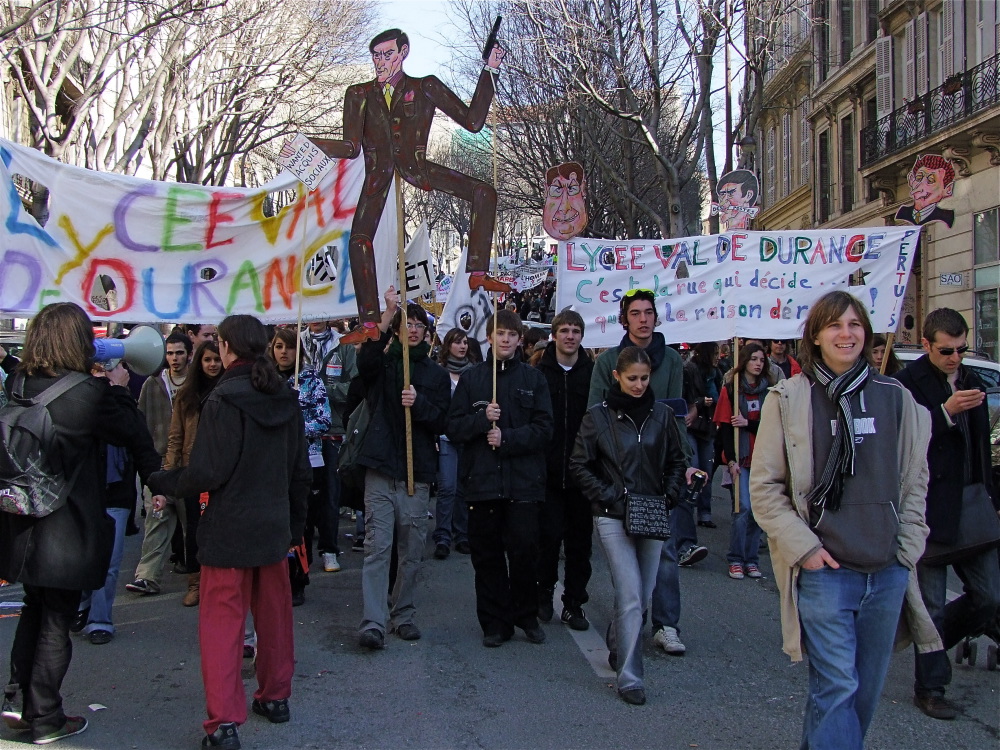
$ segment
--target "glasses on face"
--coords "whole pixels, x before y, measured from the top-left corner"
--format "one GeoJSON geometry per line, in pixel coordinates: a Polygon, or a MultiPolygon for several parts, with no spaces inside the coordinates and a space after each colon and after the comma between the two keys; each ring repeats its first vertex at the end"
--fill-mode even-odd
{"type": "Polygon", "coordinates": [[[625,292],[624,297],[630,298],[641,292],[644,293],[655,296],[653,291],[649,289],[638,288],[634,289],[631,289],[625,292]]]}
{"type": "Polygon", "coordinates": [[[406,326],[408,330],[415,331],[422,330],[426,329],[426,325],[421,323],[415,323],[407,322],[406,326]]]}
{"type": "Polygon", "coordinates": [[[971,349],[968,345],[964,345],[956,348],[950,347],[939,347],[937,350],[942,356],[949,357],[957,353],[962,356],[971,349]]]}

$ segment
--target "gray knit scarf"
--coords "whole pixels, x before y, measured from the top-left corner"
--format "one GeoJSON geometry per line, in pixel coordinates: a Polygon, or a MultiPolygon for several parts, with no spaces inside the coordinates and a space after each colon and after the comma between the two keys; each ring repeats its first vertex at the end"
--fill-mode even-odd
{"type": "Polygon", "coordinates": [[[818,507],[836,511],[840,509],[845,475],[854,476],[855,444],[854,422],[849,397],[861,390],[870,378],[871,370],[865,357],[860,357],[850,369],[839,376],[835,376],[823,362],[817,362],[813,369],[813,377],[817,384],[824,387],[829,398],[837,407],[837,428],[826,465],[820,479],[807,496],[806,501],[818,507]]]}

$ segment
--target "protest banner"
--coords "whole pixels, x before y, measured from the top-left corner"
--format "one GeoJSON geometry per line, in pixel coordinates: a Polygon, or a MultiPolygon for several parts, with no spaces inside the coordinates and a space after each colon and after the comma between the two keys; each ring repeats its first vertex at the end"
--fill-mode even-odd
{"type": "Polygon", "coordinates": [[[468,251],[467,246],[463,251],[437,328],[439,337],[443,340],[448,331],[455,327],[460,328],[465,331],[468,337],[479,342],[483,352],[487,351],[488,345],[486,330],[487,321],[493,314],[493,302],[489,293],[481,289],[472,290],[467,282],[469,275],[466,270],[468,251]]]}
{"type": "MultiPolygon", "coordinates": [[[[364,178],[363,161],[333,160],[332,168],[311,192],[286,172],[259,188],[249,189],[162,182],[92,171],[58,162],[34,150],[0,139],[0,312],[30,316],[49,302],[70,301],[79,304],[93,317],[142,322],[216,322],[231,313],[247,313],[269,323],[294,321],[301,293],[304,320],[351,317],[357,310],[347,251],[351,223],[364,178]],[[48,219],[43,227],[24,210],[14,179],[17,174],[49,188],[48,219]],[[116,292],[118,309],[109,311],[92,299],[97,279],[116,292]],[[272,216],[266,215],[269,195],[294,190],[295,199],[272,216]]],[[[391,194],[390,205],[374,239],[378,284],[383,289],[396,282],[396,212],[391,194]]]]}
{"type": "Polygon", "coordinates": [[[585,318],[587,347],[617,346],[624,332],[618,320],[621,299],[628,290],[640,288],[655,292],[660,331],[669,343],[725,340],[738,336],[773,338],[798,338],[810,306],[825,293],[844,288],[866,304],[876,332],[896,330],[920,230],[916,227],[873,227],[865,228],[729,233],[664,240],[610,240],[581,238],[559,243],[556,310],[570,306],[585,318]]]}

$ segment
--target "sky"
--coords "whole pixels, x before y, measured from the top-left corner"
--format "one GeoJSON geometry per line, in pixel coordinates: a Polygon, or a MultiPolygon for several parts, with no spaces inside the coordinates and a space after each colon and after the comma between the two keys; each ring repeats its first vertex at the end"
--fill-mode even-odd
{"type": "Polygon", "coordinates": [[[407,74],[413,76],[437,75],[441,77],[446,71],[452,54],[442,41],[442,36],[448,21],[446,12],[447,0],[381,0],[380,4],[382,28],[401,28],[410,38],[410,52],[406,60],[404,68],[407,74]]]}

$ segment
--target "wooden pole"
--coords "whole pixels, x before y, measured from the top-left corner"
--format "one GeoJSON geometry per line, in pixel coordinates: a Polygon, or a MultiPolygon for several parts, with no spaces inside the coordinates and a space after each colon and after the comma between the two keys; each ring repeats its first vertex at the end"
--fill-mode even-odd
{"type": "MultiPolygon", "coordinates": [[[[399,337],[402,348],[402,353],[404,389],[410,389],[410,364],[408,352],[409,347],[408,343],[405,251],[404,212],[403,208],[402,181],[398,173],[394,174],[397,223],[398,251],[398,271],[400,287],[401,305],[399,337]]],[[[412,416],[410,407],[404,407],[407,478],[407,494],[412,497],[415,493],[412,440],[412,416]]]]}
{"type": "Polygon", "coordinates": [[[886,337],[886,341],[885,350],[880,368],[880,374],[884,375],[891,354],[894,341],[894,332],[889,332],[886,337]]]}
{"type": "MultiPolygon", "coordinates": [[[[495,113],[491,112],[492,127],[491,140],[492,146],[493,186],[496,191],[498,180],[497,133],[495,113]]],[[[497,235],[497,224],[496,217],[494,217],[494,228],[491,254],[494,278],[498,278],[497,235]]],[[[497,403],[497,360],[494,346],[492,362],[492,402],[497,403]]],[[[499,293],[492,293],[493,298],[494,336],[496,332],[496,320],[498,312],[498,303],[499,293]]],[[[492,424],[494,429],[497,425],[495,420],[492,424]]]]}
{"type": "Polygon", "coordinates": [[[301,361],[301,335],[302,315],[305,281],[305,271],[307,260],[306,256],[308,245],[307,234],[308,208],[309,191],[306,187],[304,195],[305,204],[302,214],[303,223],[302,248],[300,269],[297,320],[295,333],[296,337],[296,352],[294,366],[294,387],[298,391],[299,381],[299,373],[301,361]]]}
{"type": "MultiPolygon", "coordinates": [[[[732,412],[734,416],[740,414],[739,405],[739,375],[737,371],[738,364],[739,348],[738,338],[734,336],[733,377],[733,397],[732,412]]],[[[739,467],[740,457],[740,428],[734,426],[734,459],[741,472],[743,470],[739,467]]],[[[734,495],[734,514],[740,513],[740,482],[738,477],[733,483],[734,495]]]]}

